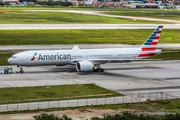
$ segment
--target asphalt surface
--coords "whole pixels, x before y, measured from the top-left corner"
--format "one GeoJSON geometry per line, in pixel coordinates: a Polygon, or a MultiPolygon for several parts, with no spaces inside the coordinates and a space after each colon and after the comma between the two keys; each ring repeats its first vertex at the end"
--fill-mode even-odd
{"type": "MultiPolygon", "coordinates": [[[[180,65],[178,60],[176,61],[147,61],[127,63],[106,64],[101,66],[105,69],[105,73],[83,72],[76,72],[75,67],[73,66],[65,66],[59,67],[53,66],[31,67],[24,67],[25,74],[16,74],[0,75],[0,88],[12,87],[35,86],[53,85],[74,84],[85,84],[92,83],[112,90],[120,92],[130,92],[135,93],[140,92],[163,91],[167,92],[176,91],[171,94],[176,95],[180,95],[180,94],[176,94],[178,91],[180,84],[180,79],[179,81],[180,76],[179,71],[180,73],[180,65]]],[[[19,71],[19,68],[13,65],[14,71],[19,71]]]]}
{"type": "MultiPolygon", "coordinates": [[[[44,29],[50,30],[53,29],[153,29],[158,28],[156,27],[160,25],[158,24],[0,24],[0,30],[28,30],[35,29],[33,30],[44,29]]],[[[164,26],[163,29],[180,29],[180,24],[160,24],[164,26]]]]}
{"type": "MultiPolygon", "coordinates": [[[[119,64],[121,63],[107,64],[101,66],[105,69],[105,73],[83,72],[77,72],[74,66],[63,66],[59,67],[53,66],[31,67],[24,67],[25,74],[16,73],[12,74],[4,74],[0,75],[0,88],[22,87],[33,86],[42,86],[57,85],[80,84],[95,84],[102,87],[127,95],[126,97],[117,97],[114,103],[114,97],[106,99],[102,98],[103,99],[89,99],[87,104],[86,99],[82,100],[61,101],[41,102],[29,103],[5,105],[0,105],[0,111],[13,110],[33,109],[42,108],[55,107],[62,106],[60,107],[75,106],[79,106],[88,104],[89,105],[94,104],[92,105],[101,104],[110,104],[128,102],[134,102],[145,101],[149,98],[153,99],[165,99],[168,97],[164,95],[160,98],[156,94],[162,93],[170,95],[169,99],[180,97],[180,73],[179,75],[180,69],[180,61],[138,61],[130,63],[125,63],[119,64]],[[156,93],[151,95],[148,93],[156,93]],[[141,97],[138,97],[139,93],[141,97]]],[[[20,70],[16,66],[12,66],[15,72],[20,70]]]]}
{"type": "MultiPolygon", "coordinates": [[[[88,104],[89,105],[94,104],[94,105],[99,104],[110,104],[128,102],[134,102],[145,101],[149,98],[154,99],[170,99],[180,97],[180,73],[179,75],[180,69],[180,61],[176,60],[177,61],[138,61],[130,63],[122,63],[106,64],[101,66],[106,70],[102,73],[86,72],[77,72],[74,66],[63,66],[59,67],[53,66],[31,67],[24,67],[25,74],[16,73],[12,74],[4,74],[0,75],[0,88],[22,87],[35,86],[65,85],[72,84],[95,84],[102,87],[127,95],[126,97],[117,97],[114,103],[114,97],[106,99],[89,99],[87,104],[86,100],[87,99],[81,100],[61,101],[41,102],[29,103],[29,107],[27,103],[19,104],[0,105],[0,111],[13,110],[33,109],[42,108],[55,107],[59,106],[63,107],[68,106],[79,106],[83,105],[88,104]],[[168,96],[163,95],[163,97],[159,98],[159,93],[168,94],[168,96]],[[149,95],[149,93],[154,93],[153,95],[149,95]],[[141,97],[138,97],[139,93],[141,97]]],[[[16,66],[12,66],[15,72],[20,70],[16,66]]]]}
{"type": "MultiPolygon", "coordinates": [[[[144,91],[149,92],[153,90],[157,91],[169,89],[173,90],[175,89],[179,89],[180,81],[179,82],[180,76],[180,65],[178,60],[176,61],[139,61],[128,63],[122,63],[106,64],[101,66],[105,69],[105,73],[83,72],[76,72],[75,67],[73,66],[63,66],[59,67],[53,66],[31,67],[24,67],[25,74],[16,74],[0,75],[0,88],[12,87],[35,86],[51,85],[76,84],[84,84],[93,83],[112,90],[122,92],[137,92],[144,91]]],[[[19,71],[19,68],[13,65],[14,71],[19,71]]]]}

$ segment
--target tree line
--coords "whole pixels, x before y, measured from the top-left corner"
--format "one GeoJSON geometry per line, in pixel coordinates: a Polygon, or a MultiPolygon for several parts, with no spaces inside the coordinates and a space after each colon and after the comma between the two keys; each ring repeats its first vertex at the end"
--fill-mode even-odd
{"type": "Polygon", "coordinates": [[[57,1],[53,1],[51,0],[47,2],[45,1],[38,1],[37,4],[44,5],[52,6],[56,5],[65,6],[70,6],[74,4],[71,3],[66,1],[66,2],[57,1]]]}
{"type": "MultiPolygon", "coordinates": [[[[179,120],[180,118],[180,113],[172,114],[173,113],[167,114],[163,117],[152,116],[148,115],[144,115],[142,114],[138,115],[127,112],[125,112],[121,115],[120,114],[112,115],[103,115],[103,118],[95,117],[90,118],[90,120],[179,120]]],[[[32,117],[36,120],[74,120],[66,115],[64,115],[61,117],[57,116],[53,114],[40,113],[42,114],[34,116],[32,117]]]]}
{"type": "Polygon", "coordinates": [[[9,5],[11,3],[8,1],[4,1],[6,2],[0,2],[1,7],[2,6],[5,5],[9,5]]]}

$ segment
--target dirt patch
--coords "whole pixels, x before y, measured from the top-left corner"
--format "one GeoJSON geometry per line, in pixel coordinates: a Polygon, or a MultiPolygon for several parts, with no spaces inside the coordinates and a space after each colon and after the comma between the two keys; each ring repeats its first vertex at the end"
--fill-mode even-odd
{"type": "Polygon", "coordinates": [[[101,115],[108,114],[113,115],[117,114],[121,114],[126,111],[131,112],[137,111],[134,109],[119,109],[115,110],[111,109],[83,109],[81,110],[68,110],[60,111],[46,112],[42,112],[44,111],[37,113],[28,113],[12,114],[8,114],[0,115],[0,120],[2,119],[5,120],[13,120],[11,119],[25,120],[23,119],[32,120],[33,118],[33,116],[38,115],[42,113],[52,114],[53,113],[55,115],[61,116],[65,114],[69,117],[73,118],[73,120],[86,120],[91,118],[92,117],[96,117],[94,116],[102,118],[103,116],[101,115]]]}
{"type": "Polygon", "coordinates": [[[93,111],[85,110],[87,109],[78,110],[81,112],[91,112],[93,111]]]}
{"type": "Polygon", "coordinates": [[[11,12],[0,10],[0,13],[9,13],[11,12]]]}

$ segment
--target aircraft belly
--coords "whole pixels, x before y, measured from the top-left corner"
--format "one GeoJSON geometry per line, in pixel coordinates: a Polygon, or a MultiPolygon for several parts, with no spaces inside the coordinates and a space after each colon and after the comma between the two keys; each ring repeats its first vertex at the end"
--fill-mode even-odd
{"type": "Polygon", "coordinates": [[[48,60],[46,61],[31,61],[27,62],[23,62],[19,65],[26,66],[36,66],[49,65],[67,65],[69,62],[69,60],[65,60],[57,61],[48,60]]]}

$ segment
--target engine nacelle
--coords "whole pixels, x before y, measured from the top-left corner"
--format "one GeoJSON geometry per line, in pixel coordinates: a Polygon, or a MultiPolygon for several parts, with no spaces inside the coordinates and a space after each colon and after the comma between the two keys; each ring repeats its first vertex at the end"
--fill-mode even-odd
{"type": "Polygon", "coordinates": [[[94,66],[91,62],[83,61],[76,64],[76,69],[78,72],[81,71],[92,71],[94,66]]]}

